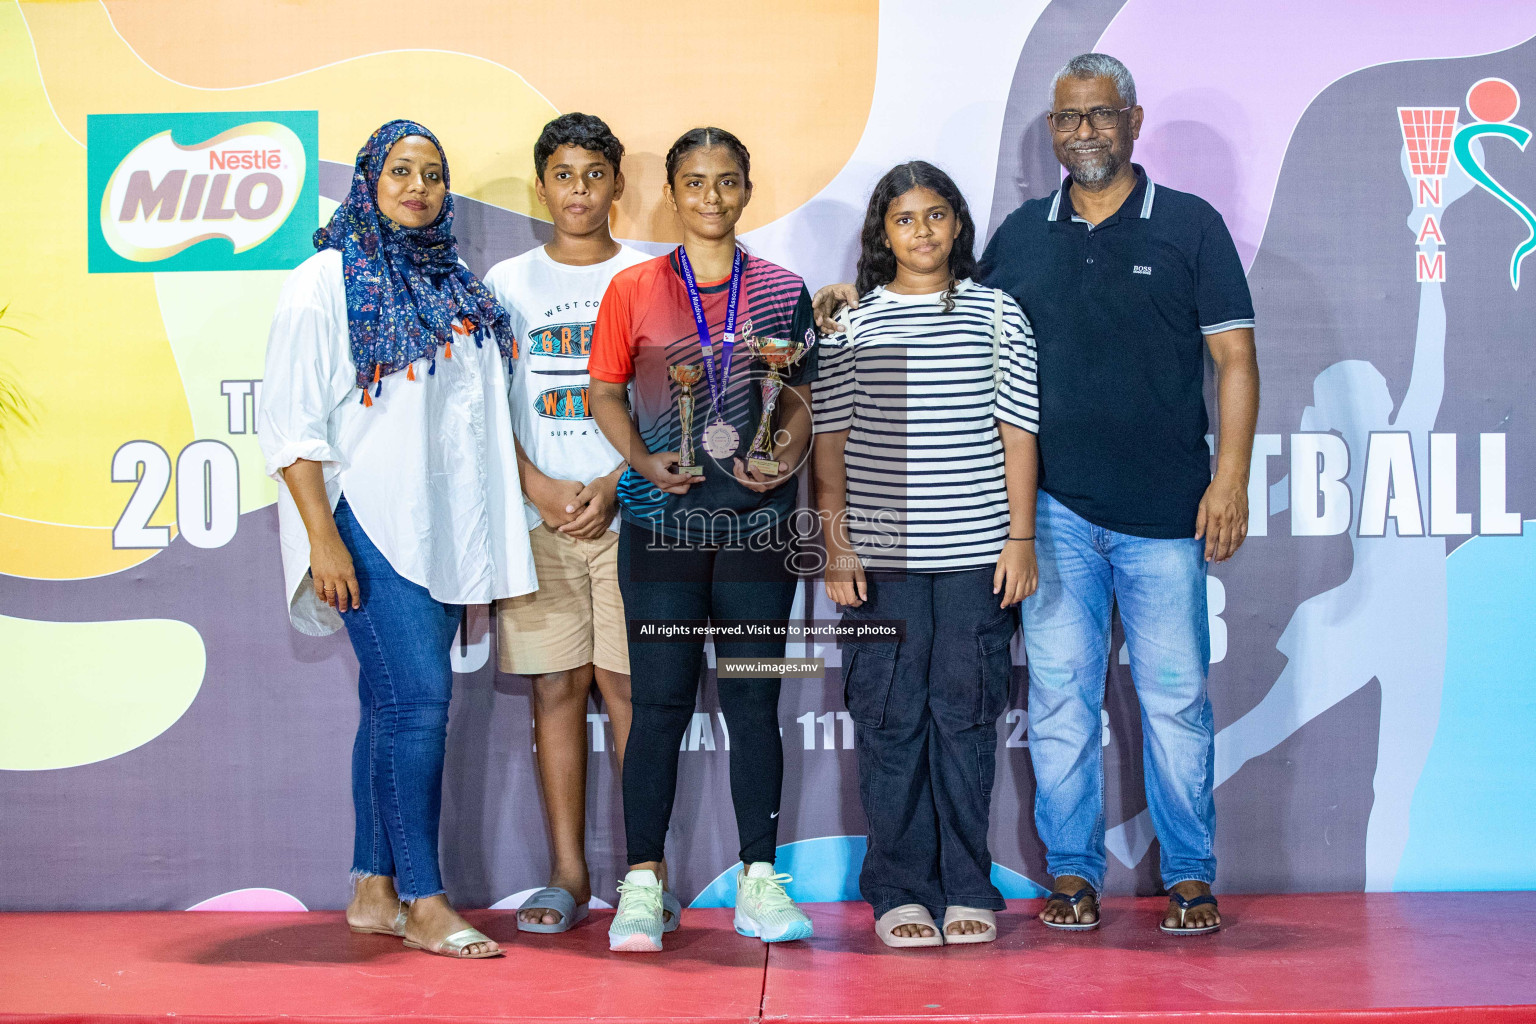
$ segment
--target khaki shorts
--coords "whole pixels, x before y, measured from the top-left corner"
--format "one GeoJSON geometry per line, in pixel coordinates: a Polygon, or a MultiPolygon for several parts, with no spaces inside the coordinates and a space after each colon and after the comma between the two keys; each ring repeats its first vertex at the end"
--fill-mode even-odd
{"type": "Polygon", "coordinates": [[[525,676],[567,671],[589,664],[618,674],[629,674],[626,622],[617,576],[618,534],[610,530],[594,541],[573,538],[541,523],[529,533],[539,589],[533,593],[496,602],[499,670],[525,676]]]}

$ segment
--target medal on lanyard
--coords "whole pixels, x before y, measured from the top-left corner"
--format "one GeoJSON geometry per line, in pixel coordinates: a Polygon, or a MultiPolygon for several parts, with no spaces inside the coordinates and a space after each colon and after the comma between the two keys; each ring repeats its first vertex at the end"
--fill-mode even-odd
{"type": "Polygon", "coordinates": [[[717,460],[735,455],[741,441],[738,431],[726,421],[723,413],[726,389],[730,374],[744,258],[740,249],[736,250],[733,259],[719,363],[717,365],[699,290],[694,273],[684,247],[678,246],[677,253],[680,271],[688,295],[703,356],[703,363],[710,393],[713,418],[703,430],[702,445],[706,453],[717,460]]]}

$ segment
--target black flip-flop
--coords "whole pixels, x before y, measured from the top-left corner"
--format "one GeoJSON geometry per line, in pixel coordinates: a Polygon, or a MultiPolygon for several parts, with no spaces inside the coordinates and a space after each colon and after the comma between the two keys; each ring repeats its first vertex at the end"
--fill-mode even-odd
{"type": "Polygon", "coordinates": [[[1178,904],[1179,912],[1179,926],[1171,928],[1162,922],[1158,923],[1160,930],[1168,935],[1189,936],[1209,934],[1220,929],[1221,925],[1219,921],[1215,924],[1199,928],[1186,928],[1182,926],[1188,911],[1198,906],[1206,905],[1217,906],[1217,900],[1212,894],[1206,893],[1187,900],[1177,892],[1169,891],[1170,899],[1178,904]]]}
{"type": "Polygon", "coordinates": [[[1074,911],[1074,924],[1058,923],[1042,920],[1043,924],[1052,929],[1074,931],[1089,931],[1097,928],[1102,920],[1102,914],[1097,892],[1090,886],[1086,886],[1071,895],[1058,891],[1050,893],[1046,902],[1060,901],[1069,905],[1074,911]],[[1097,917],[1091,922],[1082,922],[1080,903],[1084,898],[1093,898],[1097,917]]]}

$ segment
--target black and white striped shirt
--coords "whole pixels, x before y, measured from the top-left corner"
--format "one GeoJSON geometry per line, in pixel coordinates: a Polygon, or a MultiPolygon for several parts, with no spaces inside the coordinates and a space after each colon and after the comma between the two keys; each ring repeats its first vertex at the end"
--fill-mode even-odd
{"type": "Polygon", "coordinates": [[[959,283],[952,312],[944,309],[943,294],[901,295],[877,287],[844,315],[844,332],[822,341],[818,379],[813,385],[815,432],[848,431],[845,454],[850,539],[866,568],[923,572],[954,570],[994,565],[1010,527],[999,420],[1036,434],[1038,427],[1036,349],[1030,324],[1014,298],[968,280],[959,283]],[[1003,370],[1001,382],[993,387],[998,366],[1003,370]]]}

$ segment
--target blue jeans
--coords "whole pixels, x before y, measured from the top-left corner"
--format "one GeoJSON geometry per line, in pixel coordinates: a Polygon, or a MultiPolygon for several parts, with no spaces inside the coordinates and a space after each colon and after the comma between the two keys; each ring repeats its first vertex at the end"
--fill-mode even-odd
{"type": "Polygon", "coordinates": [[[1101,718],[1110,648],[1111,602],[1117,600],[1129,650],[1132,675],[1142,712],[1144,775],[1148,807],[1160,843],[1162,876],[1166,887],[1187,880],[1214,882],[1213,715],[1207,692],[1209,649],[1204,541],[1193,539],[1147,539],[1123,534],[1093,525],[1042,491],[1037,506],[1038,591],[1022,603],[1021,614],[1029,671],[1029,739],[1036,784],[1035,820],[1052,876],[1077,875],[1101,890],[1105,872],[1104,783],[1101,718]]]}
{"type": "Polygon", "coordinates": [[[996,772],[997,720],[1006,706],[1011,688],[1009,642],[1017,627],[1014,611],[1001,609],[992,589],[993,567],[957,571],[921,573],[867,572],[868,599],[862,606],[845,610],[844,621],[899,620],[905,624],[901,643],[845,641],[842,646],[845,701],[855,725],[860,795],[868,826],[868,846],[860,877],[861,893],[878,918],[898,906],[915,902],[939,918],[948,906],[1001,910],[1005,903],[990,879],[992,861],[988,846],[990,799],[996,772]]]}
{"type": "Polygon", "coordinates": [[[400,898],[408,902],[444,892],[439,868],[438,841],[448,710],[452,686],[450,648],[461,618],[462,606],[439,603],[424,588],[401,577],[367,537],[343,496],[334,512],[338,532],[351,554],[361,593],[361,608],[347,611],[342,617],[359,663],[360,719],[352,756],[352,784],[356,823],[352,873],[394,877],[400,898]]]}

